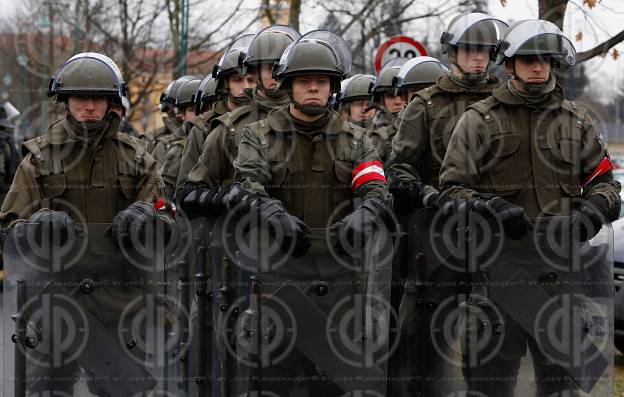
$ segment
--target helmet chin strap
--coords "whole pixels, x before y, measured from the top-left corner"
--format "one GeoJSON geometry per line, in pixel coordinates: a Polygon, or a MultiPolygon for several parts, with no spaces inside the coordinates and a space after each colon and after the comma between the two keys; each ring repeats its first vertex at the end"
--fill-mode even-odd
{"type": "Polygon", "coordinates": [[[300,110],[304,114],[310,116],[317,116],[325,114],[329,111],[329,102],[325,106],[317,105],[309,105],[301,104],[294,100],[291,95],[291,101],[296,109],[300,110]]]}
{"type": "Polygon", "coordinates": [[[453,61],[451,63],[457,68],[465,81],[469,83],[478,83],[484,81],[487,77],[488,76],[487,67],[483,72],[475,73],[466,72],[457,62],[453,61]]]}
{"type": "Polygon", "coordinates": [[[268,98],[273,99],[281,99],[283,96],[284,92],[278,88],[273,89],[267,88],[264,86],[259,68],[258,67],[257,74],[257,78],[258,82],[257,85],[258,89],[268,98]]]}

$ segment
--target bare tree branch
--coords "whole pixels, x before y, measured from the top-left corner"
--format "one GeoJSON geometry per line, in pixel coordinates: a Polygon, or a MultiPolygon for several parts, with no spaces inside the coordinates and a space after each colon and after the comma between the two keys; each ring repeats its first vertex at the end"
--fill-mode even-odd
{"type": "Polygon", "coordinates": [[[592,58],[598,55],[605,54],[613,47],[624,40],[624,29],[617,34],[608,40],[593,48],[589,50],[581,52],[577,54],[577,62],[580,63],[592,58]]]}

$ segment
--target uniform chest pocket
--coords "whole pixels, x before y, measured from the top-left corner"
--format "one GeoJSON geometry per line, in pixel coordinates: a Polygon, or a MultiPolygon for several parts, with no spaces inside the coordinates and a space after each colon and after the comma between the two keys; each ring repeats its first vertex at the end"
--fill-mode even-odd
{"type": "Polygon", "coordinates": [[[558,153],[554,153],[554,156],[558,158],[558,164],[555,169],[558,175],[560,186],[567,196],[575,197],[580,196],[581,192],[580,181],[581,151],[582,149],[580,140],[563,138],[558,142],[557,149],[558,153]]]}
{"type": "Polygon", "coordinates": [[[134,201],[138,188],[135,178],[130,177],[126,176],[118,176],[118,180],[121,192],[124,198],[131,201],[134,201]]]}
{"type": "Polygon", "coordinates": [[[53,198],[61,196],[67,188],[67,179],[66,175],[48,175],[50,176],[40,177],[40,183],[41,191],[44,198],[53,198]]]}
{"type": "Polygon", "coordinates": [[[504,133],[492,136],[489,147],[489,156],[484,156],[484,161],[481,167],[489,174],[492,184],[490,188],[498,194],[502,196],[514,194],[519,190],[522,182],[522,172],[518,169],[519,159],[520,136],[515,133],[504,133]]]}
{"type": "Polygon", "coordinates": [[[450,112],[446,107],[446,111],[442,111],[429,121],[432,154],[437,163],[441,164],[443,160],[454,129],[459,117],[451,117],[450,112]]]}

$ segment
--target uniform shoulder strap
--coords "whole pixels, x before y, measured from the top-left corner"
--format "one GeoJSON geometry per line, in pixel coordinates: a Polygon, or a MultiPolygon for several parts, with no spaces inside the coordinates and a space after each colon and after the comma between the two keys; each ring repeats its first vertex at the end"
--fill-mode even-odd
{"type": "Polygon", "coordinates": [[[147,144],[144,140],[133,137],[124,133],[119,132],[115,135],[114,139],[135,151],[135,162],[141,164],[145,155],[147,151],[147,144]]]}
{"type": "Polygon", "coordinates": [[[582,126],[585,119],[587,117],[588,111],[585,107],[577,104],[573,101],[568,100],[564,99],[562,102],[562,108],[568,112],[574,115],[577,119],[576,123],[580,127],[582,126]]]}
{"type": "Polygon", "coordinates": [[[440,88],[435,84],[431,86],[417,92],[414,94],[417,96],[422,100],[427,108],[431,108],[435,106],[433,101],[432,98],[436,95],[441,92],[440,88]]]}
{"type": "Polygon", "coordinates": [[[42,154],[41,150],[47,143],[45,136],[39,136],[33,139],[23,142],[21,147],[22,151],[22,156],[25,157],[28,153],[32,153],[35,159],[38,161],[42,159],[42,154]]]}
{"type": "Polygon", "coordinates": [[[468,109],[472,109],[483,115],[486,122],[491,122],[492,118],[490,114],[492,108],[496,106],[499,102],[495,96],[489,96],[488,98],[478,101],[468,106],[468,109]]]}

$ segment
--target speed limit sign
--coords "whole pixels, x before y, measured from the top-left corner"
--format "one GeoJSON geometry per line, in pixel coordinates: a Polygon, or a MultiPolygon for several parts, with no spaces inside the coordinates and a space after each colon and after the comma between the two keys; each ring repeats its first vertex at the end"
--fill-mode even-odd
{"type": "Polygon", "coordinates": [[[376,73],[379,73],[383,65],[391,59],[393,58],[400,57],[413,58],[419,56],[424,56],[428,54],[424,46],[419,42],[407,36],[394,36],[383,43],[378,49],[375,56],[374,66],[376,73]]]}

